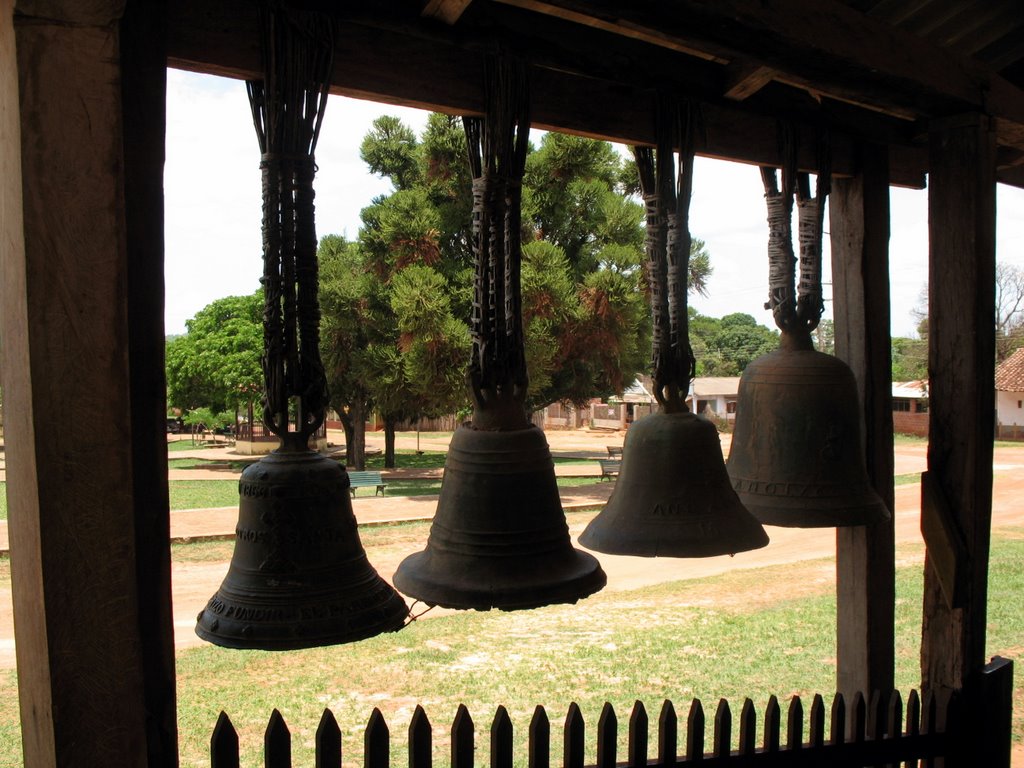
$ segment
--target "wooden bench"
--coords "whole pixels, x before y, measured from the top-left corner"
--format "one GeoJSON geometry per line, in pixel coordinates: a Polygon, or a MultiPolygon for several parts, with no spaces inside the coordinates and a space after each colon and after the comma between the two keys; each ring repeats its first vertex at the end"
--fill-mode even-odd
{"type": "Polygon", "coordinates": [[[620,470],[621,460],[613,459],[598,459],[601,470],[601,480],[606,478],[610,480],[613,478],[618,476],[620,470]]]}
{"type": "Polygon", "coordinates": [[[386,485],[382,478],[381,472],[377,471],[349,471],[348,474],[350,482],[350,490],[353,497],[355,496],[356,489],[362,487],[375,487],[375,497],[378,493],[383,496],[386,485]]]}
{"type": "Polygon", "coordinates": [[[609,458],[610,459],[621,459],[623,450],[622,446],[612,446],[608,445],[610,446],[606,446],[609,458]]]}

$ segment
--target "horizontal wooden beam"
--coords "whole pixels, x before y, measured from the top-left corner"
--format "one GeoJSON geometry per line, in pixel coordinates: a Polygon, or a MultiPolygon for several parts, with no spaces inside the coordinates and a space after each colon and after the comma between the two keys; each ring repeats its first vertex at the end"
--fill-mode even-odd
{"type": "Polygon", "coordinates": [[[440,20],[447,24],[452,25],[456,23],[468,7],[473,0],[428,0],[422,12],[421,16],[435,18],[440,20]]]}
{"type": "Polygon", "coordinates": [[[995,116],[998,141],[1022,147],[1019,131],[1024,125],[1024,91],[970,59],[961,58],[921,38],[861,13],[836,0],[776,0],[770,4],[755,0],[721,0],[711,3],[694,0],[678,0],[672,3],[645,0],[623,3],[616,0],[495,0],[630,36],[639,36],[653,44],[669,39],[675,46],[718,61],[749,60],[778,71],[778,79],[839,99],[903,117],[932,118],[974,109],[995,116]]]}
{"type": "MultiPolygon", "coordinates": [[[[489,41],[478,41],[476,48],[456,45],[437,33],[419,34],[368,26],[364,23],[340,22],[331,92],[353,97],[456,114],[479,114],[483,107],[482,80],[483,55],[489,41]]],[[[533,123],[538,128],[562,131],[625,143],[653,143],[654,87],[587,77],[554,67],[533,66],[533,123]]],[[[183,69],[239,78],[260,77],[256,8],[244,0],[184,0],[169,7],[168,64],[183,69]]],[[[756,95],[752,103],[703,103],[706,141],[697,149],[702,155],[757,164],[778,165],[777,119],[756,95]]],[[[889,142],[893,183],[917,187],[924,186],[924,150],[889,142]]],[[[841,120],[832,126],[833,170],[840,175],[856,172],[854,137],[843,131],[842,105],[836,105],[841,120]]],[[[808,122],[801,134],[804,142],[799,155],[804,169],[813,171],[816,166],[816,129],[821,126],[808,122]]],[[[826,122],[828,111],[816,111],[815,120],[826,122]]]]}

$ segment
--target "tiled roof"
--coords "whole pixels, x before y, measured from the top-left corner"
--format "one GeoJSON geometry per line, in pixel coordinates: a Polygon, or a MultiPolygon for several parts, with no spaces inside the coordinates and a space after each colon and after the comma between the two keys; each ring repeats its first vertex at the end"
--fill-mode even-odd
{"type": "Polygon", "coordinates": [[[996,368],[995,381],[997,391],[1005,391],[1024,392],[1024,348],[1019,348],[996,368]]]}

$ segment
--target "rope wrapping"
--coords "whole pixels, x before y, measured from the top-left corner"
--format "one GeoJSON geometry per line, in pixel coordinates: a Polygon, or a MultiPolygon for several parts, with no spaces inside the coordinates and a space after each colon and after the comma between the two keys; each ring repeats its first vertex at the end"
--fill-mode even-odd
{"type": "Polygon", "coordinates": [[[659,94],[656,118],[656,151],[648,147],[634,147],[646,213],[645,251],[653,330],[651,363],[655,397],[666,413],[685,410],[685,397],[695,373],[695,359],[689,342],[687,293],[688,289],[689,255],[692,239],[688,226],[697,120],[695,108],[689,104],[682,105],[668,97],[659,94]],[[674,151],[676,145],[680,148],[676,164],[674,151]]]}
{"type": "Polygon", "coordinates": [[[247,81],[247,90],[261,156],[263,264],[262,282],[264,293],[262,368],[264,373],[263,419],[268,429],[289,444],[304,447],[310,435],[323,423],[327,402],[326,378],[319,350],[318,274],[313,182],[316,170],[314,152],[322,123],[333,59],[333,27],[328,19],[278,8],[260,10],[264,79],[247,81]],[[294,398],[297,430],[289,432],[289,411],[294,398]]]}
{"type": "Polygon", "coordinates": [[[822,282],[822,243],[825,202],[830,189],[830,162],[827,136],[819,144],[819,170],[814,198],[810,193],[809,174],[798,174],[796,166],[796,133],[792,126],[784,123],[780,128],[780,150],[783,158],[782,187],[778,186],[776,168],[761,167],[768,217],[769,299],[764,308],[772,310],[775,323],[784,334],[807,336],[817,327],[824,310],[822,282]],[[799,262],[794,253],[792,233],[793,199],[797,197],[799,262]],[[797,263],[799,264],[799,278],[797,282],[797,263]]]}
{"type": "Polygon", "coordinates": [[[526,424],[525,401],[528,386],[521,304],[521,201],[530,126],[528,81],[525,63],[505,57],[488,57],[485,66],[486,117],[463,117],[463,122],[469,154],[473,196],[472,229],[474,264],[474,291],[471,331],[473,346],[469,374],[474,401],[474,425],[491,428],[518,428],[526,424]]]}

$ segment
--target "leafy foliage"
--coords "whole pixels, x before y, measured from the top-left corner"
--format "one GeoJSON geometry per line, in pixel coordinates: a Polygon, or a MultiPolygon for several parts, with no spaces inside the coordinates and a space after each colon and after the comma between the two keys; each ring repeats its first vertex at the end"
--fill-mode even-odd
{"type": "Polygon", "coordinates": [[[251,295],[226,297],[213,302],[205,307],[186,323],[187,333],[167,340],[166,361],[168,405],[187,411],[206,406],[214,413],[231,410],[247,402],[252,393],[260,391],[262,384],[261,366],[263,293],[260,289],[251,295]]]}
{"type": "Polygon", "coordinates": [[[757,323],[753,317],[744,313],[733,313],[718,319],[701,315],[690,308],[690,323],[691,341],[697,361],[697,376],[738,376],[755,359],[778,348],[778,333],[757,323]]]}

